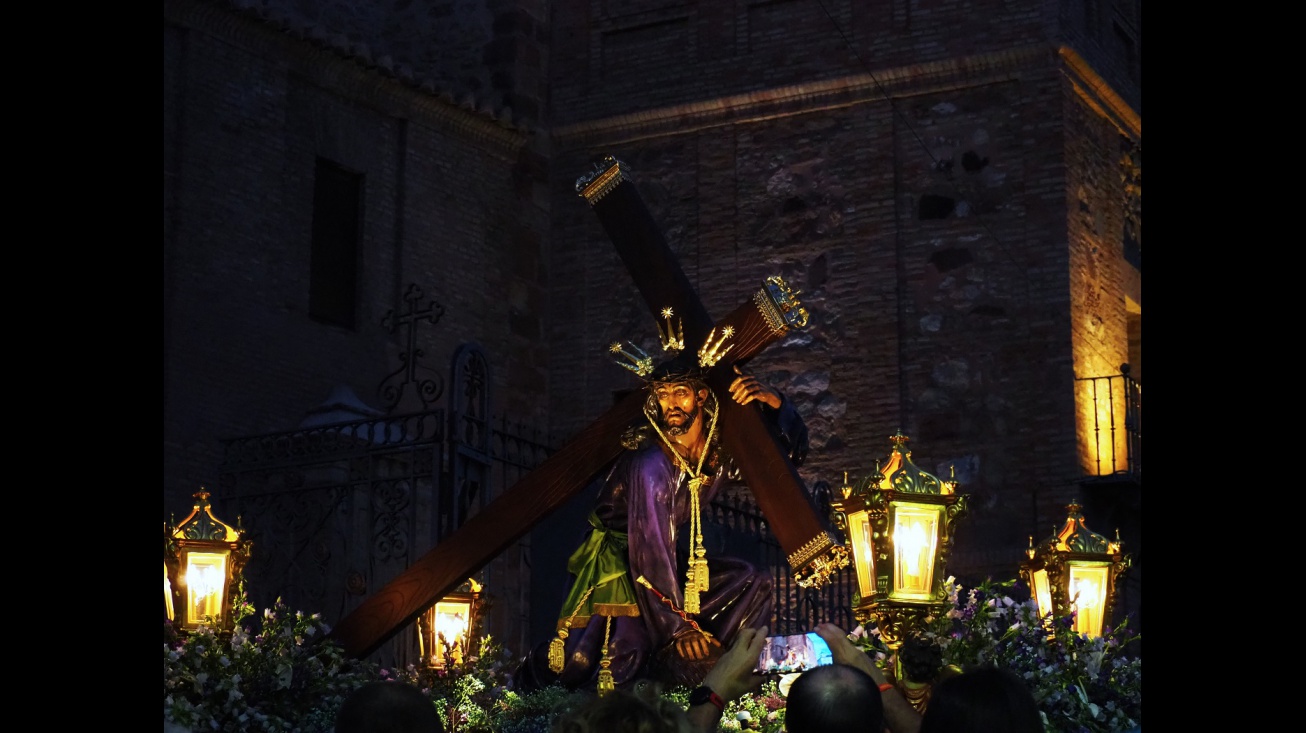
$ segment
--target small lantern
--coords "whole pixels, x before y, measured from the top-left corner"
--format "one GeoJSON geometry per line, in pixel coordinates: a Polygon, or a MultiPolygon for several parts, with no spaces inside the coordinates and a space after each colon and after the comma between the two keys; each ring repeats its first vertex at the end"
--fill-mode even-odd
{"type": "Polygon", "coordinates": [[[193,630],[203,625],[214,627],[222,633],[232,629],[232,596],[238,592],[239,580],[249,553],[251,543],[243,537],[243,533],[215,518],[208,501],[210,494],[202,488],[194,494],[196,502],[190,515],[176,527],[164,524],[165,614],[182,630],[193,630]]]}
{"type": "Polygon", "coordinates": [[[836,526],[845,532],[853,553],[858,592],[854,600],[853,613],[861,624],[873,618],[887,647],[895,651],[909,632],[924,626],[926,619],[946,607],[949,589],[945,587],[945,567],[952,545],[956,520],[966,513],[967,495],[956,493],[956,480],[942,481],[913,464],[906,444],[908,439],[900,430],[890,438],[894,446],[887,463],[855,487],[848,484],[846,474],[840,497],[831,502],[836,526]]]}
{"type": "Polygon", "coordinates": [[[475,640],[481,596],[482,585],[470,578],[455,591],[442,598],[418,618],[419,644],[423,660],[432,668],[443,669],[450,665],[459,666],[464,663],[471,652],[475,640]]]}
{"type": "Polygon", "coordinates": [[[1070,504],[1066,523],[1036,547],[1031,536],[1027,560],[1020,565],[1020,574],[1028,584],[1042,616],[1060,617],[1074,614],[1074,631],[1093,637],[1101,637],[1105,620],[1111,616],[1114,607],[1117,578],[1130,566],[1130,558],[1123,555],[1119,538],[1114,541],[1087,529],[1079,504],[1070,504]]]}

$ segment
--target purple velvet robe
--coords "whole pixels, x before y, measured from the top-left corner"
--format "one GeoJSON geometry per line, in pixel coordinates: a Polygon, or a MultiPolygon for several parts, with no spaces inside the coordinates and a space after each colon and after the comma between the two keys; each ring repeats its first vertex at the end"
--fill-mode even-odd
{"type": "MultiPolygon", "coordinates": [[[[683,586],[686,579],[687,564],[677,561],[678,534],[689,531],[691,502],[687,476],[654,437],[647,445],[621,454],[604,477],[594,511],[604,528],[626,535],[630,580],[643,576],[678,609],[684,608],[683,586]]],[[[570,629],[565,644],[564,671],[555,675],[547,665],[548,642],[540,645],[523,661],[515,683],[522,690],[536,689],[556,681],[572,689],[596,684],[604,636],[608,635],[608,654],[615,683],[618,687],[628,686],[644,674],[651,658],[683,634],[697,633],[686,619],[641,583],[634,586],[640,616],[592,616],[584,627],[570,629]]],[[[727,648],[739,630],[771,623],[773,581],[768,570],[760,570],[743,560],[708,553],[710,589],[700,593],[701,612],[691,617],[727,648]]],[[[799,464],[807,451],[807,431],[801,417],[786,398],[777,410],[758,403],[789,450],[791,460],[799,464]]],[[[719,466],[699,497],[704,509],[723,486],[725,471],[719,466]]],[[[572,610],[562,609],[564,618],[572,610]]]]}

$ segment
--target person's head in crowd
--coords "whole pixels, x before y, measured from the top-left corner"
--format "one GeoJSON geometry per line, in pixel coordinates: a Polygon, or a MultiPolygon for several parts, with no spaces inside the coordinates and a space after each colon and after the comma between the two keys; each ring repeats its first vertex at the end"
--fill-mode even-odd
{"type": "Polygon", "coordinates": [[[376,681],[367,683],[354,690],[345,700],[338,713],[335,724],[335,733],[443,733],[443,725],[434,701],[411,684],[395,681],[376,681]]]}
{"type": "Polygon", "coordinates": [[[1044,727],[1037,703],[1025,681],[1017,674],[1007,669],[992,667],[982,667],[945,679],[934,687],[918,733],[1044,733],[1044,727]]]}
{"type": "Polygon", "coordinates": [[[785,725],[787,733],[880,733],[883,727],[884,707],[878,685],[866,672],[851,666],[836,663],[815,668],[800,675],[790,686],[785,710],[785,725]]]}
{"type": "Polygon", "coordinates": [[[678,704],[661,696],[661,687],[651,682],[641,681],[632,689],[619,688],[594,697],[561,715],[553,724],[550,733],[694,733],[684,709],[678,704]]]}

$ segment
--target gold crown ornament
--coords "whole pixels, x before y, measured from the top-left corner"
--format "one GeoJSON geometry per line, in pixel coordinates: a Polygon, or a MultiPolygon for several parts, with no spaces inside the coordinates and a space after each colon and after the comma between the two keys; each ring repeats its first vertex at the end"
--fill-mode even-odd
{"type": "Polygon", "coordinates": [[[608,347],[611,353],[621,355],[616,360],[617,364],[633,372],[641,377],[646,377],[654,371],[653,358],[632,342],[628,342],[624,345],[619,342],[614,342],[608,347]]]}
{"type": "Polygon", "coordinates": [[[661,344],[664,352],[672,354],[677,354],[684,349],[683,321],[678,319],[673,325],[672,318],[674,314],[672,307],[662,308],[661,315],[666,323],[665,331],[661,323],[657,324],[661,344]]]}
{"type": "Polygon", "coordinates": [[[711,368],[733,348],[734,344],[721,348],[734,334],[733,326],[724,326],[720,338],[716,338],[716,328],[714,327],[709,333],[698,353],[698,361],[700,366],[704,368],[711,368]]]}

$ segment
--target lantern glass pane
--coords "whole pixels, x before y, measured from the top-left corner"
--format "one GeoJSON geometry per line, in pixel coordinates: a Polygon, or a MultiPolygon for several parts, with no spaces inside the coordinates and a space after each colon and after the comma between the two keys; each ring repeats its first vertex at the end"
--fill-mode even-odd
{"type": "Polygon", "coordinates": [[[187,624],[205,623],[207,617],[220,618],[223,605],[223,593],[225,589],[227,552],[200,552],[192,551],[187,553],[184,583],[187,591],[188,605],[187,624]]]}
{"type": "Polygon", "coordinates": [[[1072,561],[1068,563],[1069,575],[1069,599],[1072,607],[1076,612],[1074,627],[1077,632],[1094,637],[1101,637],[1107,590],[1109,563],[1085,563],[1072,561]]]}
{"type": "Polygon", "coordinates": [[[932,597],[933,579],[941,507],[926,505],[903,504],[896,506],[893,523],[894,571],[894,595],[926,600],[932,597]]]}
{"type": "Polygon", "coordinates": [[[1040,617],[1044,617],[1053,612],[1053,608],[1047,571],[1044,568],[1036,571],[1032,574],[1033,580],[1033,594],[1038,606],[1040,617]]]}
{"type": "Polygon", "coordinates": [[[165,609],[166,617],[169,621],[175,621],[175,612],[173,604],[171,584],[167,574],[167,566],[165,562],[163,576],[165,609]]]}
{"type": "Polygon", "coordinates": [[[431,651],[431,663],[438,668],[443,668],[447,662],[460,663],[465,655],[471,605],[470,601],[445,599],[438,602],[432,610],[431,638],[429,647],[431,651]]]}
{"type": "Polygon", "coordinates": [[[859,511],[848,514],[848,533],[852,546],[860,594],[864,600],[870,599],[875,592],[875,575],[873,533],[867,511],[859,511]]]}

